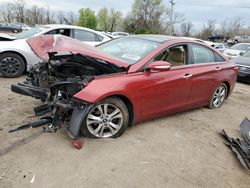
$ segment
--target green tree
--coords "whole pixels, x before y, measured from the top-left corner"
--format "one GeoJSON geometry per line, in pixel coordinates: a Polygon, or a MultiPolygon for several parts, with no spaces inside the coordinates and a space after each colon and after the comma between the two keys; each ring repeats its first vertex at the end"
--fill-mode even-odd
{"type": "Polygon", "coordinates": [[[97,19],[95,15],[95,11],[89,8],[83,8],[79,10],[79,18],[77,22],[78,27],[79,26],[86,27],[92,29],[96,29],[97,25],[97,19]]]}
{"type": "Polygon", "coordinates": [[[121,12],[116,10],[112,8],[109,10],[105,7],[99,10],[97,17],[98,23],[98,28],[105,31],[109,31],[112,32],[118,29],[122,25],[123,21],[122,14],[121,12]]]}
{"type": "Polygon", "coordinates": [[[131,10],[124,22],[124,29],[129,32],[132,33],[161,33],[162,31],[162,26],[161,19],[164,12],[164,8],[163,1],[161,0],[135,0],[134,2],[131,10]]]}

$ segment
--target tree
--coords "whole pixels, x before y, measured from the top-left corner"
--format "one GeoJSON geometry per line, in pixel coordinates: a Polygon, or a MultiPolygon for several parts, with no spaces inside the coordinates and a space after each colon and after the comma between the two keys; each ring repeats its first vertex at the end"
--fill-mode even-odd
{"type": "Polygon", "coordinates": [[[107,31],[109,30],[109,12],[107,8],[106,7],[102,7],[104,8],[100,9],[97,15],[98,27],[98,28],[102,30],[107,31]]]}
{"type": "Polygon", "coordinates": [[[79,10],[79,18],[77,22],[77,25],[80,26],[89,28],[94,29],[96,29],[97,25],[97,19],[95,15],[95,11],[89,8],[83,8],[79,10]]]}
{"type": "Polygon", "coordinates": [[[192,22],[188,21],[187,21],[181,24],[181,31],[183,35],[183,36],[188,37],[190,36],[190,33],[191,29],[193,26],[192,22]]]}
{"type": "Polygon", "coordinates": [[[23,23],[24,23],[25,19],[25,10],[26,12],[25,5],[26,5],[24,1],[22,0],[18,0],[14,2],[14,9],[16,18],[16,22],[23,23]]]}
{"type": "Polygon", "coordinates": [[[165,11],[165,16],[164,20],[166,20],[164,26],[165,24],[165,26],[164,30],[167,31],[168,34],[175,33],[175,25],[181,23],[185,20],[184,16],[185,15],[177,12],[172,12],[173,16],[172,14],[172,24],[171,21],[171,12],[170,8],[166,8],[165,11]]]}
{"type": "Polygon", "coordinates": [[[207,40],[208,37],[214,35],[216,27],[215,26],[215,20],[208,20],[207,23],[203,23],[203,28],[199,35],[199,39],[200,38],[207,40]]]}
{"type": "Polygon", "coordinates": [[[122,17],[122,13],[121,12],[116,10],[112,8],[109,10],[105,7],[99,10],[97,17],[98,24],[98,28],[102,30],[111,32],[115,31],[118,27],[122,25],[123,21],[122,17]]]}
{"type": "Polygon", "coordinates": [[[14,21],[14,4],[10,2],[7,2],[9,3],[3,4],[1,6],[1,15],[3,16],[1,16],[3,21],[9,23],[14,21]]]}
{"type": "Polygon", "coordinates": [[[131,33],[161,33],[162,29],[161,20],[164,10],[163,1],[161,0],[135,0],[131,10],[124,23],[125,25],[124,29],[127,31],[131,33]]]}

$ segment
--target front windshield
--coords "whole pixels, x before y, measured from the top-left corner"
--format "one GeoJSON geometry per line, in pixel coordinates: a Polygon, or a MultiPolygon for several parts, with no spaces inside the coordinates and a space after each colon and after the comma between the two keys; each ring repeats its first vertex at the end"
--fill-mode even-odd
{"type": "Polygon", "coordinates": [[[115,40],[108,42],[98,46],[99,49],[108,54],[125,61],[129,63],[130,64],[134,64],[136,63],[158,47],[160,46],[160,43],[152,41],[137,38],[131,37],[126,37],[122,38],[116,39],[115,40]]]}
{"type": "Polygon", "coordinates": [[[249,57],[250,59],[250,51],[248,51],[242,56],[245,57],[249,57]]]}
{"type": "Polygon", "coordinates": [[[25,39],[33,36],[38,33],[39,33],[44,30],[50,28],[47,26],[38,26],[33,28],[32,28],[28,30],[15,35],[16,38],[19,39],[25,39]]]}
{"type": "Polygon", "coordinates": [[[244,44],[242,44],[238,43],[240,44],[235,44],[235,45],[231,47],[231,49],[236,50],[246,51],[250,49],[250,45],[244,44]]]}

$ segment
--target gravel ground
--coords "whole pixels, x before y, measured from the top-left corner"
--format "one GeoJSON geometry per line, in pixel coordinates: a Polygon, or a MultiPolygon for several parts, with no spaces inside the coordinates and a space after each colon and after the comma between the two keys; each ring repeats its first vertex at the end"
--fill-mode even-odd
{"type": "Polygon", "coordinates": [[[12,93],[10,89],[10,84],[22,81],[24,77],[13,79],[6,79],[0,78],[0,188],[11,187],[44,187],[48,188],[61,187],[116,187],[187,187],[217,187],[221,188],[236,187],[250,187],[250,174],[243,169],[230,150],[223,144],[223,140],[218,133],[224,128],[232,137],[240,136],[239,125],[245,116],[250,117],[250,85],[238,83],[233,93],[220,109],[210,110],[206,108],[201,108],[146,122],[140,124],[128,129],[122,137],[115,139],[106,139],[100,140],[84,139],[84,145],[81,150],[77,150],[72,146],[71,141],[62,129],[56,133],[41,133],[41,128],[31,129],[9,134],[8,130],[32,120],[33,108],[40,103],[38,100],[12,93]]]}

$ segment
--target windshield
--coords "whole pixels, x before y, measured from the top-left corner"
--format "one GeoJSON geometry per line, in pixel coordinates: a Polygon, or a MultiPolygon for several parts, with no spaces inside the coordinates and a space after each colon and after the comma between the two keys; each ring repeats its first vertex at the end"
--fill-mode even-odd
{"type": "Polygon", "coordinates": [[[250,45],[244,44],[235,44],[235,45],[231,47],[231,49],[236,50],[246,51],[250,49],[250,45]]]}
{"type": "Polygon", "coordinates": [[[248,51],[242,56],[245,57],[249,57],[250,59],[250,51],[248,51]]]}
{"type": "Polygon", "coordinates": [[[99,49],[108,54],[125,61],[129,63],[130,64],[134,64],[136,63],[147,55],[161,45],[159,43],[152,41],[130,37],[123,37],[125,38],[120,38],[103,44],[98,46],[99,49]]]}
{"type": "Polygon", "coordinates": [[[38,26],[33,28],[32,28],[28,30],[15,35],[16,38],[19,39],[25,39],[33,36],[38,33],[39,33],[44,30],[50,28],[47,26],[38,26]]]}

